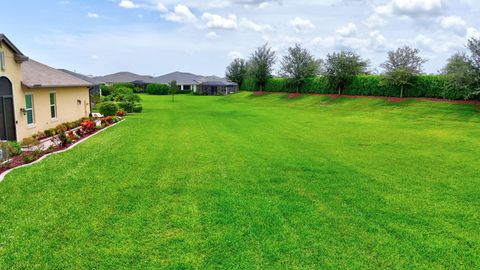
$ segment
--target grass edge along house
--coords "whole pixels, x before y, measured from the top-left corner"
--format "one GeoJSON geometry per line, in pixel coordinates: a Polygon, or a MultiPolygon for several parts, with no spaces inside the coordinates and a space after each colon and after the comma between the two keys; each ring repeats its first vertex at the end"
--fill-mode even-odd
{"type": "Polygon", "coordinates": [[[89,90],[91,83],[28,58],[4,35],[0,33],[0,140],[5,141],[20,141],[39,132],[56,126],[61,123],[77,120],[83,117],[88,117],[90,113],[90,101],[89,90]]]}

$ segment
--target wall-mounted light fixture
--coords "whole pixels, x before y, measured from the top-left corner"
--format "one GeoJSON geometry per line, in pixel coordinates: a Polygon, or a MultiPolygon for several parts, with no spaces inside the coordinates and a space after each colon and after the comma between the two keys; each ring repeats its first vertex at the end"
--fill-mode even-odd
{"type": "Polygon", "coordinates": [[[27,111],[25,108],[20,108],[20,112],[24,115],[26,115],[27,111]]]}
{"type": "Polygon", "coordinates": [[[82,101],[81,100],[77,100],[77,104],[80,105],[82,104],[82,101]]]}

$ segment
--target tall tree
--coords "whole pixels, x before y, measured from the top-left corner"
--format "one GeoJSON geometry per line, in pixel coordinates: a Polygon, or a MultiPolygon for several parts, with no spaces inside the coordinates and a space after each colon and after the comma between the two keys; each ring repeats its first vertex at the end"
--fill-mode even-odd
{"type": "Polygon", "coordinates": [[[472,90],[469,96],[469,98],[474,96],[479,97],[480,95],[480,38],[473,38],[468,41],[468,43],[467,47],[470,51],[471,55],[470,57],[471,61],[474,71],[474,78],[472,90]]]}
{"type": "Polygon", "coordinates": [[[297,95],[299,92],[299,90],[307,78],[313,77],[319,74],[321,61],[316,59],[307,49],[302,48],[299,44],[295,44],[295,46],[288,49],[288,54],[283,57],[281,64],[281,75],[290,78],[293,83],[296,87],[297,95]]]}
{"type": "Polygon", "coordinates": [[[172,102],[176,101],[175,100],[175,94],[176,94],[178,90],[178,86],[176,81],[174,80],[170,82],[170,93],[172,96],[172,102]]]}
{"type": "Polygon", "coordinates": [[[451,99],[456,99],[460,98],[464,99],[468,99],[472,93],[472,90],[475,89],[476,79],[477,74],[476,73],[471,60],[465,53],[459,52],[454,55],[448,59],[447,65],[442,69],[442,73],[446,76],[447,80],[447,84],[446,91],[444,94],[445,97],[451,99]]]}
{"type": "Polygon", "coordinates": [[[358,75],[367,73],[368,61],[362,59],[359,55],[354,52],[350,51],[342,51],[338,53],[328,54],[326,58],[324,74],[328,79],[331,85],[337,89],[339,94],[341,95],[346,86],[350,84],[354,77],[358,75]]]}
{"type": "Polygon", "coordinates": [[[246,60],[239,58],[235,58],[230,64],[227,68],[226,73],[226,78],[231,81],[237,83],[239,88],[241,87],[247,75],[247,64],[246,60]]]}
{"type": "Polygon", "coordinates": [[[260,87],[260,91],[263,91],[268,80],[272,77],[273,67],[276,61],[276,55],[274,51],[269,47],[268,48],[268,43],[260,47],[256,49],[256,50],[251,56],[249,62],[249,74],[253,79],[257,87],[260,87]]]}
{"type": "Polygon", "coordinates": [[[385,70],[385,78],[387,81],[389,83],[400,87],[400,97],[404,97],[404,88],[411,83],[415,76],[420,75],[423,71],[423,65],[427,60],[423,59],[419,54],[421,52],[417,49],[407,46],[396,49],[395,51],[389,51],[388,54],[387,61],[380,66],[385,70]]]}

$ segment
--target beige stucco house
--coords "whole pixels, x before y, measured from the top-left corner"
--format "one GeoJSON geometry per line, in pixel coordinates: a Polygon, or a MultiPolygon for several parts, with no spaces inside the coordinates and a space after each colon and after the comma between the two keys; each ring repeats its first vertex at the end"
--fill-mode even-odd
{"type": "Polygon", "coordinates": [[[90,112],[89,99],[89,91],[90,83],[69,74],[27,58],[6,36],[0,33],[0,140],[20,141],[25,138],[47,129],[53,128],[62,123],[73,121],[89,116],[90,112]]]}

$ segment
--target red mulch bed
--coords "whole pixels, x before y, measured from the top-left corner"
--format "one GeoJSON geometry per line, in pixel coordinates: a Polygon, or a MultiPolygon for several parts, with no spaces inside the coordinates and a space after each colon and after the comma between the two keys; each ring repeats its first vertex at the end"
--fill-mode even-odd
{"type": "MultiPolygon", "coordinates": [[[[10,162],[3,165],[0,165],[0,174],[8,170],[27,164],[24,160],[24,156],[28,156],[34,153],[32,152],[27,152],[25,151],[19,156],[12,157],[10,162]]],[[[58,152],[68,148],[73,145],[89,137],[102,130],[107,127],[104,127],[104,128],[96,130],[92,133],[88,134],[80,135],[80,138],[65,146],[57,146],[54,148],[50,150],[43,151],[39,154],[35,160],[37,160],[46,155],[52,153],[58,152]]]]}
{"type": "Polygon", "coordinates": [[[294,98],[299,97],[303,94],[297,93],[290,93],[288,96],[289,99],[293,99],[294,98]]]}

